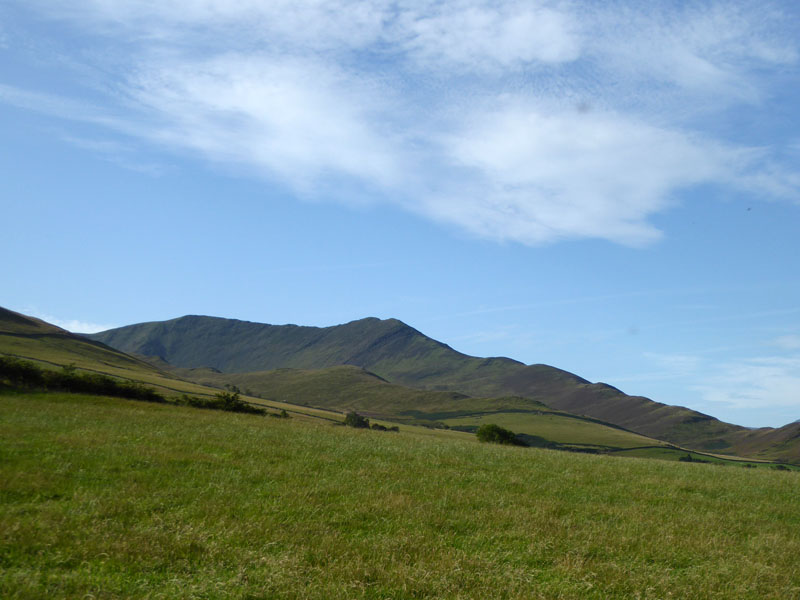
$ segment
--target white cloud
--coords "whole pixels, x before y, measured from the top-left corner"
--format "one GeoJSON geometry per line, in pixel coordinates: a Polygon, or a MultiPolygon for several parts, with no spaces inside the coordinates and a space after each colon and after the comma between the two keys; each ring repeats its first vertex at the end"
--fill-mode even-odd
{"type": "Polygon", "coordinates": [[[378,117],[386,107],[373,98],[375,90],[335,67],[306,60],[256,55],[225,54],[207,61],[164,64],[140,74],[131,86],[130,92],[140,105],[148,107],[153,122],[149,135],[164,143],[201,152],[213,159],[253,165],[304,190],[316,180],[333,175],[354,178],[376,185],[388,187],[398,184],[401,168],[391,130],[382,131],[384,124],[378,117]]]}
{"type": "Polygon", "coordinates": [[[772,341],[773,345],[781,348],[787,350],[800,350],[800,335],[796,334],[788,334],[779,337],[772,341]]]}
{"type": "Polygon", "coordinates": [[[661,374],[670,378],[683,380],[689,388],[699,393],[703,402],[712,407],[711,414],[717,414],[719,410],[764,409],[779,407],[796,407],[800,412],[800,356],[733,357],[723,360],[713,360],[708,356],[681,354],[646,353],[645,357],[659,367],[661,374]]]}
{"type": "Polygon", "coordinates": [[[773,158],[772,149],[723,139],[707,123],[732,107],[758,114],[768,100],[778,73],[796,69],[797,47],[792,20],[780,12],[780,4],[714,3],[678,9],[642,9],[640,4],[620,2],[610,6],[588,2],[455,0],[445,3],[428,0],[377,1],[347,0],[190,0],[93,0],[82,3],[34,0],[41,13],[70,21],[114,48],[108,107],[92,107],[6,86],[0,89],[0,100],[64,118],[76,118],[150,140],[172,150],[199,153],[213,161],[245,166],[312,199],[387,201],[486,238],[532,244],[579,238],[601,238],[632,245],[647,244],[661,237],[651,218],[679,200],[681,192],[700,184],[731,186],[755,196],[800,197],[800,177],[794,164],[773,158]]]}
{"type": "Polygon", "coordinates": [[[696,387],[706,402],[719,404],[737,408],[795,407],[800,412],[800,357],[766,357],[745,359],[731,362],[720,366],[703,384],[696,387]]]}
{"type": "Polygon", "coordinates": [[[75,319],[62,319],[41,311],[35,308],[27,307],[19,311],[22,314],[32,316],[51,324],[71,332],[78,333],[94,333],[111,329],[118,325],[93,323],[75,319]]]}
{"type": "Polygon", "coordinates": [[[468,186],[480,193],[460,193],[457,199],[433,200],[429,210],[439,218],[461,220],[461,225],[487,237],[534,243],[564,238],[599,237],[631,244],[642,244],[658,238],[659,233],[646,221],[652,214],[665,207],[680,188],[707,181],[731,178],[730,170],[743,162],[743,156],[732,149],[698,137],[659,128],[611,113],[551,112],[534,107],[512,105],[499,111],[475,115],[465,130],[447,140],[449,153],[457,164],[466,169],[468,186]]]}
{"type": "MultiPolygon", "coordinates": [[[[646,85],[650,88],[634,94],[636,100],[655,105],[666,100],[668,109],[675,109],[676,94],[684,94],[683,100],[692,99],[690,112],[710,106],[715,109],[734,102],[758,102],[763,96],[757,72],[759,68],[794,63],[798,57],[796,44],[789,28],[782,28],[778,24],[788,19],[774,4],[766,3],[758,6],[730,2],[696,4],[670,10],[664,8],[642,11],[631,5],[594,13],[596,25],[589,36],[595,66],[625,87],[646,85]]],[[[682,113],[687,107],[677,107],[682,113]]]]}
{"type": "Polygon", "coordinates": [[[667,395],[674,394],[672,398],[655,398],[673,404],[688,405],[695,409],[732,423],[746,423],[753,426],[768,426],[779,427],[800,417],[800,355],[780,356],[736,356],[726,349],[722,357],[717,350],[694,354],[662,353],[645,353],[644,357],[656,368],[651,371],[611,379],[615,382],[647,382],[667,387],[667,395]],[[674,391],[670,392],[670,386],[674,386],[674,391]]]}
{"type": "Polygon", "coordinates": [[[0,83],[0,101],[10,105],[25,109],[32,110],[58,118],[95,123],[101,125],[112,125],[112,119],[104,114],[104,110],[100,107],[82,101],[74,100],[53,94],[31,91],[0,83]]]}
{"type": "Polygon", "coordinates": [[[555,9],[537,3],[460,1],[425,6],[423,10],[409,11],[401,16],[398,35],[405,38],[403,45],[413,59],[424,64],[453,64],[470,69],[519,68],[530,63],[557,63],[575,60],[580,54],[580,43],[571,16],[567,11],[555,9]]]}
{"type": "Polygon", "coordinates": [[[107,330],[116,327],[115,325],[104,324],[100,324],[71,319],[66,320],[51,318],[41,318],[68,331],[76,333],[94,333],[107,330]]]}

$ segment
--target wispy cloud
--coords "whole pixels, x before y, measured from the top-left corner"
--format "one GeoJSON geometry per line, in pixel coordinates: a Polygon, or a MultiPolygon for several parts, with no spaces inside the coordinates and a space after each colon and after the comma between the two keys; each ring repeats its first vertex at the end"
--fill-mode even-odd
{"type": "Polygon", "coordinates": [[[83,120],[178,151],[196,153],[212,161],[241,165],[308,198],[392,203],[484,238],[534,244],[577,238],[600,238],[631,245],[645,245],[661,237],[651,218],[679,200],[683,191],[701,184],[722,185],[763,196],[800,198],[800,178],[793,164],[779,159],[780,150],[722,137],[709,123],[735,109],[746,115],[763,112],[782,74],[797,69],[796,16],[775,3],[720,2],[681,8],[641,8],[639,3],[541,2],[461,0],[445,3],[432,1],[280,0],[273,2],[208,0],[147,2],[95,0],[81,3],[33,0],[42,15],[65,20],[115,49],[106,106],[97,108],[58,97],[56,89],[44,95],[8,86],[0,88],[0,100],[62,118],[83,120]]]}
{"type": "Polygon", "coordinates": [[[105,139],[92,139],[65,134],[59,136],[61,140],[73,146],[93,153],[102,157],[106,160],[123,168],[155,176],[163,174],[167,169],[164,165],[152,162],[148,162],[138,159],[136,150],[128,145],[116,141],[105,139]]]}
{"type": "Polygon", "coordinates": [[[47,318],[41,317],[45,320],[71,332],[78,333],[94,333],[107,330],[116,327],[115,325],[104,324],[100,324],[71,319],[64,320],[51,317],[47,318]]]}
{"type": "Polygon", "coordinates": [[[796,419],[800,411],[800,355],[789,353],[784,356],[730,356],[730,352],[723,353],[729,358],[714,357],[712,352],[692,354],[646,353],[645,358],[656,368],[652,371],[623,378],[614,381],[661,381],[679,382],[681,387],[693,391],[700,399],[693,405],[706,412],[736,422],[736,415],[748,413],[748,421],[762,425],[781,426],[783,422],[766,423],[763,419],[775,419],[778,414],[786,415],[784,419],[796,419]]]}
{"type": "Polygon", "coordinates": [[[375,91],[347,73],[313,60],[257,55],[225,54],[206,61],[196,62],[183,61],[166,63],[141,74],[131,82],[130,94],[158,123],[150,129],[150,135],[161,142],[200,152],[213,159],[253,165],[270,176],[285,179],[298,190],[330,177],[364,181],[385,189],[399,185],[404,166],[391,129],[384,131],[379,111],[387,107],[375,99],[375,91]]]}
{"type": "Polygon", "coordinates": [[[786,334],[771,341],[773,345],[785,350],[800,350],[800,335],[796,334],[786,334]]]}
{"type": "Polygon", "coordinates": [[[761,357],[729,362],[723,365],[702,384],[697,387],[707,402],[730,406],[736,408],[794,407],[800,413],[800,356],[793,357],[761,357]]]}
{"type": "Polygon", "coordinates": [[[66,330],[75,333],[94,333],[111,329],[117,327],[117,325],[111,324],[103,324],[85,321],[77,319],[64,319],[56,317],[46,312],[41,311],[34,307],[25,307],[17,312],[35,317],[66,330]]]}

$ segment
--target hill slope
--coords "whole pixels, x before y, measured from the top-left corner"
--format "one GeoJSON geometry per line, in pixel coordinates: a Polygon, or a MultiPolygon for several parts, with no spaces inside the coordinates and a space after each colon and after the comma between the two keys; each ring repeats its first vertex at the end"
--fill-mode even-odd
{"type": "Polygon", "coordinates": [[[5,598],[276,598],[314,600],[442,598],[527,600],[531,598],[618,599],[796,598],[800,572],[796,473],[602,457],[483,444],[466,435],[450,440],[412,433],[390,434],[317,424],[76,395],[0,395],[0,547],[2,559],[0,594],[5,598]]]}
{"type": "Polygon", "coordinates": [[[88,336],[126,352],[159,357],[174,365],[188,368],[210,366],[230,374],[284,368],[317,369],[340,365],[353,365],[364,368],[393,383],[424,389],[453,391],[479,397],[520,396],[542,402],[553,408],[600,419],[654,438],[701,449],[731,452],[742,446],[744,439],[751,455],[762,451],[768,446],[765,435],[753,436],[751,431],[686,408],[665,405],[643,397],[628,396],[616,388],[600,383],[591,383],[571,373],[546,365],[527,365],[508,358],[478,358],[465,355],[395,319],[383,320],[368,318],[332,327],[281,326],[202,316],[188,316],[167,321],[137,324],[88,336]]]}
{"type": "MultiPolygon", "coordinates": [[[[46,323],[8,310],[0,309],[0,353],[27,359],[52,368],[70,364],[80,369],[147,384],[170,396],[185,394],[213,396],[222,387],[232,383],[246,389],[247,401],[269,408],[286,410],[305,419],[340,421],[345,411],[356,410],[372,418],[411,426],[420,425],[445,427],[445,421],[479,413],[484,419],[508,410],[528,415],[515,431],[559,444],[570,449],[621,450],[667,444],[593,420],[555,411],[533,400],[522,398],[491,399],[473,398],[454,392],[413,389],[390,383],[358,367],[343,366],[314,371],[287,369],[264,372],[225,374],[213,369],[180,369],[158,359],[142,360],[46,323]]],[[[673,449],[671,459],[677,459],[681,451],[673,449]]],[[[447,436],[457,433],[439,431],[435,434],[447,436]]]]}
{"type": "Polygon", "coordinates": [[[65,365],[73,365],[80,370],[100,373],[153,386],[164,392],[209,395],[216,391],[177,377],[142,360],[103,344],[72,333],[41,320],[14,312],[0,307],[0,353],[36,362],[43,366],[55,368],[65,365]]]}
{"type": "Polygon", "coordinates": [[[574,449],[615,450],[658,446],[667,447],[666,443],[590,418],[555,410],[537,401],[522,397],[477,398],[454,392],[414,389],[390,383],[374,374],[354,366],[346,365],[316,370],[280,369],[269,371],[230,374],[208,369],[175,369],[180,376],[207,385],[236,384],[248,394],[273,400],[343,412],[356,411],[367,417],[414,425],[460,427],[470,431],[484,422],[501,423],[516,433],[530,435],[574,449]]]}

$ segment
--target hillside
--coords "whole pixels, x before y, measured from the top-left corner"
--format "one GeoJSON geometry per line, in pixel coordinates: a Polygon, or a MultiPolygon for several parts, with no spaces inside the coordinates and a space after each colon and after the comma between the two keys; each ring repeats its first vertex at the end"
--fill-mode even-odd
{"type": "MultiPolygon", "coordinates": [[[[365,369],[393,383],[423,389],[453,391],[477,397],[521,396],[544,403],[552,408],[599,419],[650,437],[700,449],[731,452],[750,431],[689,409],[662,404],[643,397],[628,396],[616,388],[600,383],[591,383],[571,373],[546,365],[527,365],[508,358],[479,358],[465,355],[395,319],[383,320],[368,318],[341,325],[321,328],[292,325],[271,325],[203,316],[187,316],[167,321],[127,326],[88,336],[126,352],[159,357],[176,366],[190,368],[209,366],[230,374],[284,368],[317,369],[340,365],[354,365],[365,369]]],[[[763,445],[753,444],[761,450],[763,445]]]]}
{"type": "Polygon", "coordinates": [[[599,456],[481,444],[465,434],[448,439],[405,430],[399,434],[352,429],[296,419],[274,419],[72,394],[5,394],[0,394],[0,596],[11,599],[68,598],[275,598],[313,600],[444,599],[564,599],[605,600],[675,598],[685,599],[795,599],[800,581],[797,488],[799,473],[599,456]]]}
{"type": "Polygon", "coordinates": [[[0,353],[36,362],[45,367],[55,368],[65,365],[72,365],[81,370],[106,374],[119,378],[151,385],[166,393],[185,393],[207,395],[214,392],[201,385],[181,379],[142,360],[93,340],[72,333],[38,319],[0,308],[0,353]]]}
{"type": "Polygon", "coordinates": [[[663,445],[663,441],[708,452],[800,463],[800,424],[754,430],[729,425],[698,413],[629,396],[605,384],[592,384],[572,374],[546,365],[527,366],[507,358],[480,359],[463,355],[396,320],[363,319],[343,326],[324,328],[264,325],[198,316],[130,327],[90,337],[111,337],[114,344],[129,345],[141,351],[158,347],[161,356],[177,361],[210,363],[234,370],[237,364],[312,364],[316,361],[341,365],[319,369],[281,367],[270,371],[222,372],[215,368],[181,369],[159,359],[142,360],[94,340],[74,334],[34,318],[0,308],[0,353],[30,359],[50,367],[71,364],[79,368],[149,385],[167,394],[213,395],[219,387],[232,383],[251,393],[247,401],[267,407],[290,410],[304,417],[339,420],[343,411],[354,409],[376,418],[402,423],[455,427],[470,430],[485,422],[497,422],[519,433],[574,447],[596,448],[604,451],[663,445]],[[671,423],[670,435],[648,436],[641,432],[671,423]],[[418,372],[420,383],[412,385],[418,372]]]}
{"type": "MultiPolygon", "coordinates": [[[[390,383],[358,367],[343,366],[314,371],[287,369],[264,372],[225,374],[213,369],[179,369],[159,359],[142,360],[33,318],[5,310],[0,315],[0,353],[34,361],[44,367],[54,369],[64,365],[72,365],[81,370],[152,386],[167,397],[179,398],[183,394],[210,396],[218,393],[219,388],[234,384],[244,389],[246,401],[261,407],[287,411],[301,419],[341,421],[345,412],[356,410],[375,420],[413,426],[438,427],[436,435],[447,437],[457,432],[442,430],[450,425],[461,426],[457,419],[477,415],[481,418],[503,420],[503,410],[526,415],[514,431],[569,449],[615,451],[666,445],[661,442],[591,419],[555,411],[533,400],[522,398],[485,399],[452,392],[413,389],[390,383]]],[[[682,452],[675,448],[667,458],[677,460],[682,452]]],[[[463,426],[468,431],[474,428],[463,426]]]]}
{"type": "MultiPolygon", "coordinates": [[[[316,370],[280,369],[270,371],[228,374],[209,369],[173,369],[182,377],[207,385],[221,386],[232,382],[248,394],[272,400],[342,412],[356,411],[365,416],[404,424],[473,429],[485,422],[501,424],[519,434],[524,434],[576,449],[612,451],[632,448],[667,447],[667,443],[631,432],[598,420],[555,410],[537,401],[522,397],[480,398],[453,392],[414,389],[391,383],[358,367],[347,365],[316,370]]],[[[682,454],[675,449],[675,458],[682,454]]]]}

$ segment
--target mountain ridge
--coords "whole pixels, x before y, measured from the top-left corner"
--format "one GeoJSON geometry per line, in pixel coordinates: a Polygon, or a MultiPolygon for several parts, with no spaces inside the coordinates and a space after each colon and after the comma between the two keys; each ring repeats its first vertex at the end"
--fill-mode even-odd
{"type": "Polygon", "coordinates": [[[368,370],[393,383],[422,389],[457,392],[478,397],[520,396],[541,402],[555,409],[600,419],[642,434],[673,443],[722,451],[734,448],[738,440],[753,431],[683,407],[666,405],[641,396],[630,396],[608,384],[591,382],[573,373],[544,364],[526,364],[507,357],[472,357],[429,337],[398,319],[365,318],[327,327],[276,325],[197,315],[188,315],[174,319],[131,325],[87,336],[126,352],[159,357],[169,363],[182,368],[212,367],[227,373],[245,373],[283,368],[320,369],[341,365],[354,365],[368,370]]]}
{"type": "Polygon", "coordinates": [[[36,360],[54,366],[69,365],[162,387],[168,394],[184,391],[206,394],[227,385],[251,386],[268,403],[287,401],[305,407],[308,414],[329,410],[361,410],[403,422],[416,421],[470,430],[481,423],[496,421],[503,426],[564,443],[602,450],[643,444],[629,434],[643,435],[657,444],[672,444],[672,454],[688,447],[713,454],[735,454],[769,460],[787,460],[800,463],[800,424],[792,423],[780,428],[750,429],[724,423],[708,415],[628,395],[605,383],[592,383],[572,373],[543,364],[527,365],[505,357],[482,358],[465,355],[396,319],[367,318],[336,326],[322,327],[291,325],[279,326],[197,315],[124,327],[97,334],[77,335],[38,319],[0,308],[0,353],[36,360]],[[150,351],[151,356],[142,362],[143,357],[120,348],[126,344],[150,351]],[[262,371],[243,371],[266,361],[278,369],[262,371]],[[158,356],[200,367],[182,369],[158,356]],[[647,434],[648,426],[663,431],[660,435],[647,434]],[[615,433],[606,426],[630,432],[624,435],[615,433]],[[307,365],[300,369],[286,366],[290,363],[307,365]],[[334,365],[319,369],[321,363],[334,365]],[[208,367],[209,362],[224,368],[208,367]]]}

